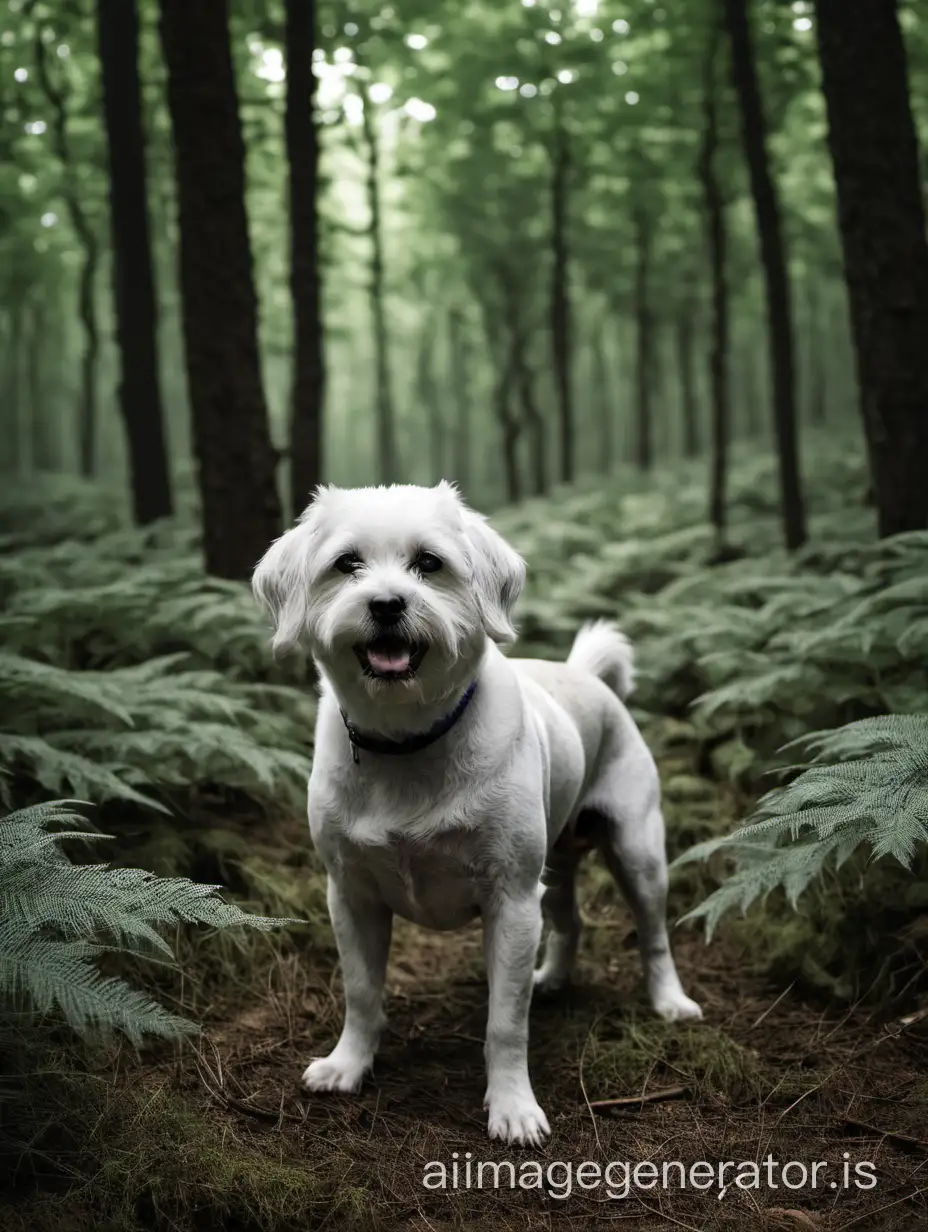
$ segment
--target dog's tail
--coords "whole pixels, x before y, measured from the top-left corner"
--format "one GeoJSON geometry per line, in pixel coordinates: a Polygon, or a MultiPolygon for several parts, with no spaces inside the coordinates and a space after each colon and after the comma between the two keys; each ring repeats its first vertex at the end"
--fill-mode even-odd
{"type": "Polygon", "coordinates": [[[624,701],[632,693],[634,686],[634,655],[631,643],[615,624],[606,620],[598,620],[582,626],[577,634],[567,660],[569,665],[598,677],[624,701]]]}

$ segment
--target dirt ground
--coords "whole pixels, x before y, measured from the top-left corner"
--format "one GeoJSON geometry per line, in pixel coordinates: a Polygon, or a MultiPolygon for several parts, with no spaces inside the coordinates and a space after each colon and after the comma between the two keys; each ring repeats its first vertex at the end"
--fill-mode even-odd
{"type": "MultiPolygon", "coordinates": [[[[340,995],[330,952],[289,957],[271,974],[267,993],[212,1027],[198,1067],[184,1066],[181,1089],[243,1147],[297,1161],[320,1174],[320,1202],[297,1226],[444,1229],[557,1229],[611,1224],[636,1229],[819,1229],[916,1229],[928,1227],[928,1021],[879,1023],[861,1011],[833,1015],[745,972],[731,940],[706,945],[696,933],[678,933],[676,949],[684,986],[704,1007],[705,1024],[668,1027],[654,1021],[644,1002],[630,917],[588,874],[585,913],[587,926],[576,986],[556,1000],[536,1000],[531,1013],[530,1065],[535,1091],[551,1122],[552,1136],[542,1151],[488,1142],[482,1108],[482,1040],[486,1003],[478,929],[438,936],[398,922],[389,970],[389,1024],[373,1078],[358,1097],[303,1096],[296,1085],[305,1063],[333,1046],[340,1026],[340,995]],[[623,1199],[577,1183],[577,1164],[645,1161],[678,1162],[760,1161],[760,1186],[697,1189],[670,1169],[670,1186],[634,1189],[623,1199]],[[517,1186],[504,1168],[498,1190],[485,1168],[483,1189],[476,1187],[476,1162],[513,1162],[517,1186]],[[425,1186],[426,1166],[434,1160],[446,1164],[447,1189],[425,1186]],[[876,1184],[857,1188],[855,1165],[872,1162],[876,1184]],[[769,1158],[798,1165],[784,1178],[763,1163],[769,1158]],[[827,1161],[804,1186],[799,1165],[827,1161]],[[566,1164],[574,1165],[572,1193],[565,1193],[566,1164]],[[609,1098],[626,1100],[610,1109],[592,1106],[609,1098]],[[465,1184],[467,1152],[472,1154],[470,1188],[465,1184]],[[458,1159],[458,1189],[451,1184],[455,1151],[458,1159]]],[[[623,1171],[609,1173],[621,1190],[623,1171]]]]}

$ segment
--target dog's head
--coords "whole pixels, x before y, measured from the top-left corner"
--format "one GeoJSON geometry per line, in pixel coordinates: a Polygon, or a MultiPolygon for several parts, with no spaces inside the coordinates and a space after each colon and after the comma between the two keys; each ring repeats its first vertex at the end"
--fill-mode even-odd
{"type": "Polygon", "coordinates": [[[360,684],[371,697],[387,691],[398,700],[432,700],[451,693],[484,651],[487,638],[500,643],[515,638],[510,615],[525,578],[524,561],[480,515],[466,507],[454,487],[444,481],[433,488],[400,486],[347,489],[321,487],[295,526],[273,544],[255,570],[252,587],[275,621],[274,649],[285,650],[303,642],[327,675],[344,688],[360,684]]]}

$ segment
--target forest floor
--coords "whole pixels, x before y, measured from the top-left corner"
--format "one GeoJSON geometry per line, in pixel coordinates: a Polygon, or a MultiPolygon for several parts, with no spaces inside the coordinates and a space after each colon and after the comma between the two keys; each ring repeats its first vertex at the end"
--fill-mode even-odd
{"type": "MultiPolygon", "coordinates": [[[[704,1023],[669,1026],[654,1020],[644,999],[632,921],[603,872],[593,863],[584,870],[581,900],[586,925],[576,984],[560,998],[535,1000],[531,1011],[530,1066],[536,1095],[548,1114],[553,1134],[542,1150],[488,1142],[482,1108],[486,996],[479,928],[440,935],[397,921],[388,978],[389,1018],[374,1076],[358,1096],[305,1097],[297,1083],[308,1060],[331,1049],[341,1026],[341,995],[328,927],[316,928],[230,991],[222,990],[205,1013],[207,1034],[192,1048],[123,1060],[117,1094],[92,1123],[99,1140],[99,1172],[65,1200],[40,1200],[16,1216],[22,1229],[238,1229],[259,1232],[314,1228],[395,1229],[564,1229],[609,1223],[623,1228],[713,1230],[907,1230],[928,1227],[928,1021],[882,1021],[862,1008],[830,1012],[822,1002],[756,973],[736,929],[708,945],[694,929],[677,930],[675,949],[684,986],[704,1007],[704,1023]],[[622,1199],[577,1183],[577,1164],[681,1162],[757,1161],[762,1166],[758,1188],[729,1186],[695,1189],[670,1168],[670,1188],[633,1189],[622,1199]],[[515,1166],[516,1188],[503,1168],[501,1188],[476,1187],[476,1161],[508,1161],[515,1166]],[[766,1159],[798,1164],[786,1178],[793,1185],[818,1160],[817,1186],[786,1187],[777,1167],[768,1186],[766,1159]],[[432,1160],[448,1168],[448,1188],[429,1188],[423,1183],[432,1160]],[[875,1186],[857,1188],[855,1164],[875,1164],[875,1186]],[[590,1107],[606,1098],[627,1100],[611,1110],[590,1107]],[[564,1195],[567,1164],[574,1166],[571,1193],[564,1195]],[[469,1151],[473,1160],[470,1189],[463,1168],[469,1151]],[[459,1168],[457,1190],[451,1184],[455,1151],[459,1168]]],[[[707,782],[702,807],[730,808],[720,788],[707,782]]],[[[309,845],[302,822],[285,825],[287,847],[309,845]]],[[[692,896],[677,885],[670,914],[679,916],[692,896]]],[[[319,907],[318,879],[305,898],[319,907]]],[[[622,1189],[622,1169],[609,1174],[622,1189]]]]}

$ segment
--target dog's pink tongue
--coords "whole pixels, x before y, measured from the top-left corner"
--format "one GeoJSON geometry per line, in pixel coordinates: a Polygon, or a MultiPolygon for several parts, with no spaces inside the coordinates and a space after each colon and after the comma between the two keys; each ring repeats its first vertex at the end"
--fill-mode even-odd
{"type": "Polygon", "coordinates": [[[368,649],[368,658],[371,668],[375,671],[381,673],[398,673],[405,672],[410,667],[410,651],[403,649],[388,651],[368,649]]]}

